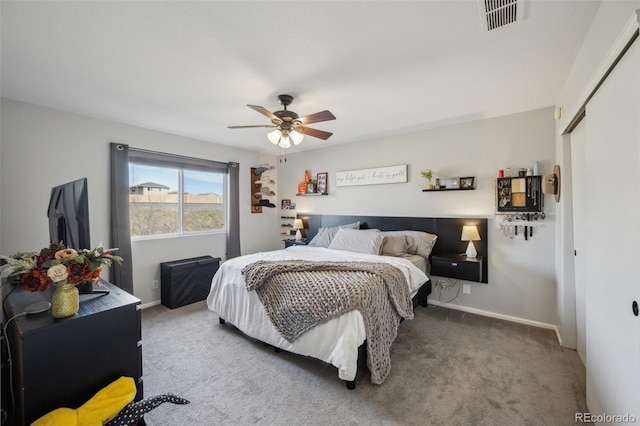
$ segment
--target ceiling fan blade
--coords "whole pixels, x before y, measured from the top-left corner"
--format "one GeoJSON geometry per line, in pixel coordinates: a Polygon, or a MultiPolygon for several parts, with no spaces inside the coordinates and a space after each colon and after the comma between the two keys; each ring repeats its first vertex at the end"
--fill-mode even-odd
{"type": "Polygon", "coordinates": [[[296,130],[306,135],[317,138],[325,140],[332,136],[332,133],[312,128],[301,126],[297,126],[296,130]]]}
{"type": "Polygon", "coordinates": [[[235,126],[229,126],[227,127],[231,129],[244,128],[273,128],[278,126],[271,124],[269,125],[253,125],[235,126]]]}
{"type": "Polygon", "coordinates": [[[308,124],[332,120],[337,119],[330,111],[326,110],[305,116],[297,118],[303,125],[308,124]]]}
{"type": "Polygon", "coordinates": [[[255,105],[247,105],[247,106],[256,111],[264,115],[273,121],[274,120],[281,122],[282,120],[264,107],[255,105]]]}

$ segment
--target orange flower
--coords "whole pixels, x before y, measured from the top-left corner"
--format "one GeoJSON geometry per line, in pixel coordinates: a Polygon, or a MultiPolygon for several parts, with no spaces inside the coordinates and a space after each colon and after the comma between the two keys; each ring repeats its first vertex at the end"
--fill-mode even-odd
{"type": "Polygon", "coordinates": [[[50,284],[50,279],[47,274],[45,270],[34,269],[27,273],[24,273],[19,276],[19,280],[24,288],[29,291],[35,292],[36,291],[45,291],[49,288],[50,284]]]}
{"type": "Polygon", "coordinates": [[[86,261],[82,263],[72,262],[67,263],[66,266],[69,273],[67,280],[68,283],[76,285],[82,283],[91,281],[93,271],[91,270],[89,262],[86,261]]]}

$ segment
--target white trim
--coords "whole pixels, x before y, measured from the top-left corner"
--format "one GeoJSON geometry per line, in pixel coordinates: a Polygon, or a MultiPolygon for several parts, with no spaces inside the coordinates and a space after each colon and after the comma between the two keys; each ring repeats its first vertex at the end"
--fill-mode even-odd
{"type": "Polygon", "coordinates": [[[484,316],[508,321],[532,326],[540,328],[554,330],[561,347],[562,345],[562,340],[557,326],[552,324],[516,317],[468,307],[454,304],[440,302],[436,300],[428,299],[428,304],[436,306],[444,307],[456,310],[484,316]]]}
{"type": "Polygon", "coordinates": [[[141,304],[141,309],[144,309],[159,305],[162,302],[159,300],[155,300],[157,301],[148,302],[150,303],[141,304]]]}
{"type": "Polygon", "coordinates": [[[587,101],[601,82],[611,67],[615,62],[635,33],[638,29],[640,24],[640,10],[637,10],[630,18],[612,46],[604,57],[584,89],[581,95],[577,98],[576,103],[569,108],[562,108],[567,112],[565,120],[561,127],[561,135],[569,131],[569,127],[577,117],[581,115],[586,105],[587,101]]]}

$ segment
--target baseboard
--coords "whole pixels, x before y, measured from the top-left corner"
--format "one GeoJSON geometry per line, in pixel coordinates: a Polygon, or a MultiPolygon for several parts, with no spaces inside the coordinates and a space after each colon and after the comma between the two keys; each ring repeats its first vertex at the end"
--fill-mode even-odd
{"type": "Polygon", "coordinates": [[[143,304],[141,304],[141,309],[144,309],[159,305],[162,302],[159,300],[157,300],[155,301],[143,304]]]}
{"type": "Polygon", "coordinates": [[[527,319],[492,312],[449,303],[443,303],[436,300],[428,300],[428,304],[439,306],[470,313],[517,323],[523,324],[546,329],[554,330],[560,345],[562,346],[562,340],[558,329],[555,325],[527,319]]]}

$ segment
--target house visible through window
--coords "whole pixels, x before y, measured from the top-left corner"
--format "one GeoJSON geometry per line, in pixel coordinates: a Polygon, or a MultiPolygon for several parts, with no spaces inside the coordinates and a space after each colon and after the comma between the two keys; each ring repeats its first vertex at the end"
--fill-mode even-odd
{"type": "Polygon", "coordinates": [[[130,158],[129,167],[129,190],[131,233],[132,238],[139,238],[151,236],[170,236],[209,232],[226,231],[225,220],[226,216],[225,189],[226,173],[218,170],[194,170],[168,161],[165,166],[162,162],[155,161],[151,164],[130,158]]]}

